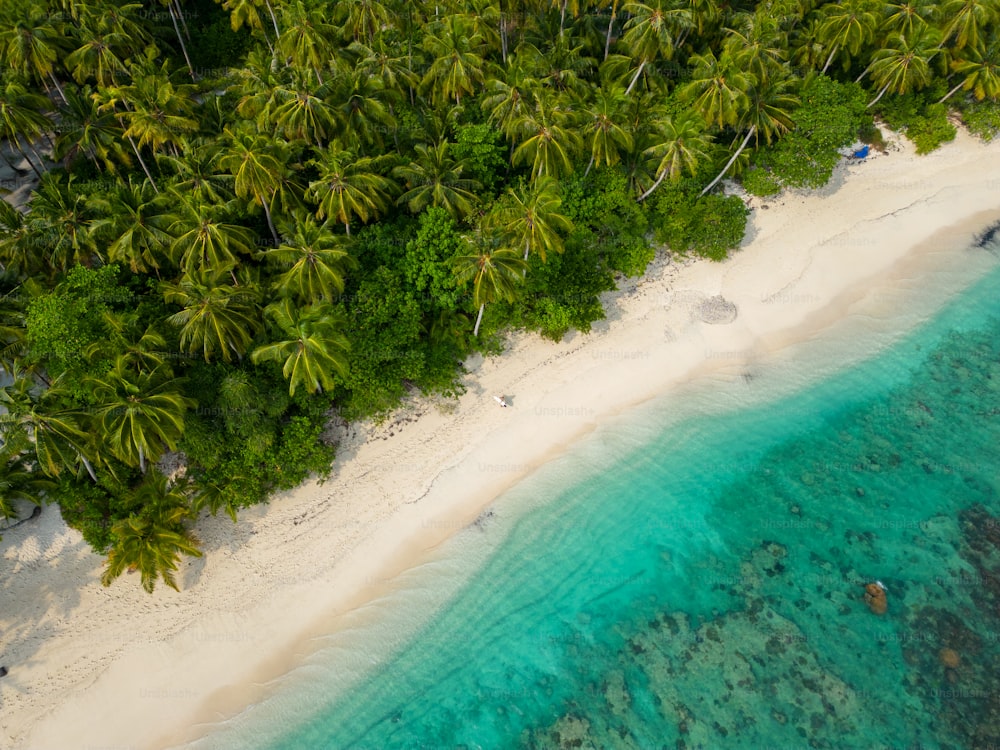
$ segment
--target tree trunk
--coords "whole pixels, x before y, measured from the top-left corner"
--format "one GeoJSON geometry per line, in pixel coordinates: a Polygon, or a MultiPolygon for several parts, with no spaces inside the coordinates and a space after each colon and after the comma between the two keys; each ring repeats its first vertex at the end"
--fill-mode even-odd
{"type": "Polygon", "coordinates": [[[656,190],[663,181],[667,174],[667,170],[665,169],[661,171],[661,172],[658,178],[654,184],[638,198],[638,202],[644,201],[650,194],[656,190]]]}
{"type": "Polygon", "coordinates": [[[726,164],[722,170],[712,182],[700,193],[699,197],[703,196],[717,184],[722,179],[729,169],[745,148],[756,131],[756,126],[752,126],[738,149],[726,164]]]}
{"type": "Polygon", "coordinates": [[[608,26],[603,59],[606,60],[609,54],[611,34],[612,34],[613,26],[616,16],[617,4],[618,4],[617,0],[614,0],[612,7],[612,11],[608,26]]]}
{"type": "Polygon", "coordinates": [[[560,30],[559,34],[561,40],[564,35],[564,23],[567,4],[568,0],[562,0],[561,6],[560,25],[560,30]]]}
{"type": "Polygon", "coordinates": [[[860,83],[863,78],[867,75],[870,70],[871,66],[867,66],[862,72],[855,80],[855,83],[860,83]]]}
{"type": "Polygon", "coordinates": [[[57,78],[55,77],[54,72],[50,72],[50,77],[52,81],[64,104],[68,106],[68,101],[64,92],[57,78]]]}
{"type": "Polygon", "coordinates": [[[93,467],[90,462],[82,453],[78,453],[78,454],[88,473],[94,483],[97,483],[98,480],[95,473],[93,467]]]}
{"type": "Polygon", "coordinates": [[[592,154],[585,171],[583,177],[586,178],[594,164],[595,158],[593,154],[592,154]]]}
{"type": "Polygon", "coordinates": [[[22,156],[39,179],[41,180],[42,174],[26,153],[21,146],[19,137],[16,137],[11,141],[17,150],[22,156]]]}
{"type": "Polygon", "coordinates": [[[351,236],[349,221],[345,221],[345,227],[347,236],[351,236]]]}
{"type": "Polygon", "coordinates": [[[474,329],[474,337],[478,337],[478,333],[483,315],[485,307],[485,302],[480,307],[474,329]]]}
{"type": "Polygon", "coordinates": [[[149,180],[156,193],[159,194],[159,191],[155,182],[136,144],[131,136],[126,136],[135,154],[136,155],[143,170],[149,180]]]}
{"type": "Polygon", "coordinates": [[[174,5],[179,19],[184,32],[184,36],[190,41],[191,39],[188,27],[187,26],[183,10],[180,5],[180,0],[170,0],[174,5]]]}
{"type": "Polygon", "coordinates": [[[964,79],[953,88],[943,97],[937,102],[939,104],[943,103],[961,88],[965,83],[964,79]]]}
{"type": "Polygon", "coordinates": [[[275,14],[272,6],[269,0],[265,0],[265,3],[272,21],[273,26],[276,34],[276,38],[280,37],[280,33],[275,14]]]}
{"type": "Polygon", "coordinates": [[[838,50],[839,45],[835,44],[824,66],[821,71],[821,74],[825,74],[828,68],[832,62],[835,55],[838,50]]]}
{"type": "Polygon", "coordinates": [[[140,444],[139,449],[139,467],[142,474],[146,474],[146,464],[144,452],[142,447],[140,444]]]}
{"type": "Polygon", "coordinates": [[[878,94],[875,99],[874,99],[866,105],[866,109],[870,108],[880,100],[888,90],[890,85],[888,82],[881,90],[878,94]]]}
{"type": "Polygon", "coordinates": [[[639,78],[646,64],[644,59],[637,70],[635,75],[632,80],[625,93],[627,97],[631,92],[639,78]]]}
{"type": "Polygon", "coordinates": [[[178,24],[177,19],[172,2],[168,7],[175,31],[177,37],[190,74],[193,81],[197,80],[195,72],[192,65],[181,33],[178,24]]]}
{"type": "Polygon", "coordinates": [[[274,242],[274,247],[278,247],[280,244],[280,240],[272,219],[270,208],[267,200],[261,195],[261,200],[269,228],[272,234],[274,242]]]}

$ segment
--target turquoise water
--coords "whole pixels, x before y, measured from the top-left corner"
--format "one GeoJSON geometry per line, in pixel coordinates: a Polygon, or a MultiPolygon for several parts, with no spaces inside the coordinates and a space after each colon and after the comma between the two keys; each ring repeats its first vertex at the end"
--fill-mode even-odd
{"type": "MultiPolygon", "coordinates": [[[[512,518],[485,561],[418,633],[360,681],[322,700],[323,668],[314,666],[313,716],[239,740],[242,745],[269,748],[718,748],[999,748],[1000,740],[1000,436],[1000,269],[995,268],[925,325],[873,358],[780,399],[676,421],[668,404],[636,431],[618,430],[591,442],[575,458],[517,489],[526,510],[512,518]],[[865,582],[882,581],[888,592],[888,613],[873,614],[863,600],[865,582]]],[[[464,540],[505,521],[503,504],[464,540]]],[[[748,373],[739,387],[752,392],[759,378],[748,373]]],[[[215,746],[232,743],[219,733],[215,746]]]]}

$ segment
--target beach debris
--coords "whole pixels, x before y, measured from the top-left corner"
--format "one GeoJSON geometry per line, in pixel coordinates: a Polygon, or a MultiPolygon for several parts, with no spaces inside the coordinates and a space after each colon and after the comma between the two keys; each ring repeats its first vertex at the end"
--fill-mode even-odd
{"type": "Polygon", "coordinates": [[[504,395],[496,396],[492,396],[496,402],[503,408],[507,408],[509,405],[505,399],[504,395]]]}
{"type": "Polygon", "coordinates": [[[728,324],[734,322],[739,314],[736,305],[720,295],[716,295],[702,301],[697,308],[697,314],[701,321],[705,323],[715,325],[728,324]]]}
{"type": "Polygon", "coordinates": [[[886,588],[881,582],[876,581],[865,585],[864,601],[872,612],[879,615],[884,614],[887,610],[887,605],[886,588]]]}

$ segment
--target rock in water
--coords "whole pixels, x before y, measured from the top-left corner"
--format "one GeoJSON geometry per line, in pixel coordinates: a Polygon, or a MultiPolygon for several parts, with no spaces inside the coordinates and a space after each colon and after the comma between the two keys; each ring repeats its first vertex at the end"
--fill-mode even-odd
{"type": "Polygon", "coordinates": [[[874,613],[879,615],[884,614],[887,610],[887,601],[885,589],[879,582],[865,584],[865,590],[864,599],[870,610],[874,613]]]}

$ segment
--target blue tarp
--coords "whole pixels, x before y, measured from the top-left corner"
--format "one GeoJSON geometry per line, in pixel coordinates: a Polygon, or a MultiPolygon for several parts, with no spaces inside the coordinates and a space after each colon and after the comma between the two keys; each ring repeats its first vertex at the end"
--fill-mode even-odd
{"type": "Polygon", "coordinates": [[[853,157],[862,159],[867,157],[869,153],[869,146],[865,145],[864,147],[858,150],[853,153],[853,157]]]}

